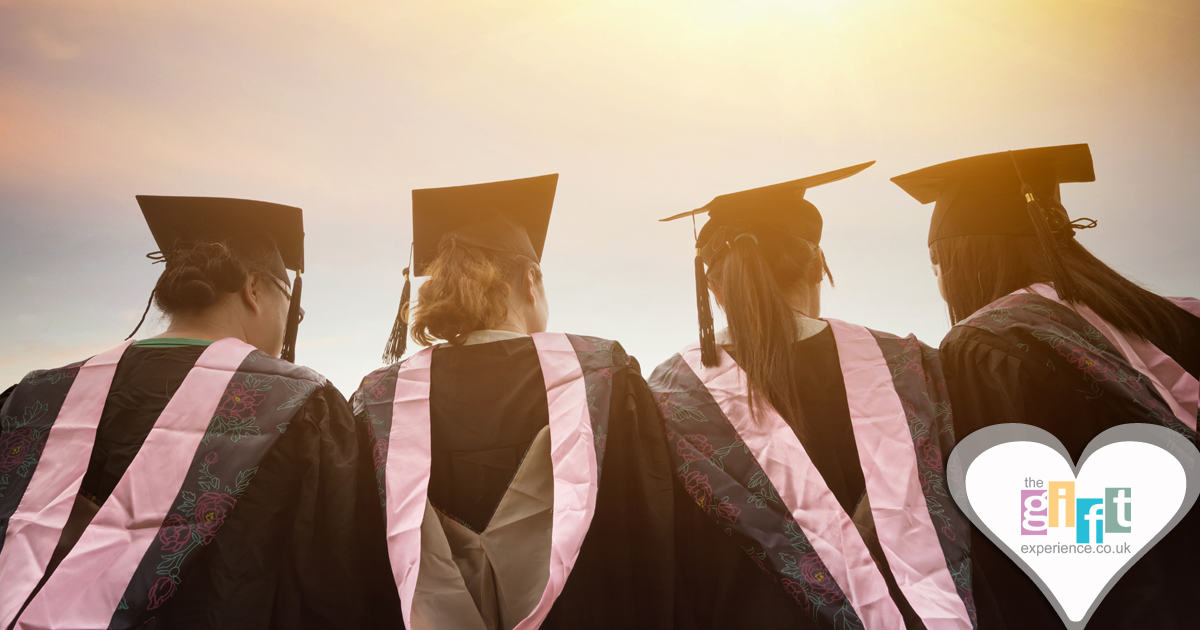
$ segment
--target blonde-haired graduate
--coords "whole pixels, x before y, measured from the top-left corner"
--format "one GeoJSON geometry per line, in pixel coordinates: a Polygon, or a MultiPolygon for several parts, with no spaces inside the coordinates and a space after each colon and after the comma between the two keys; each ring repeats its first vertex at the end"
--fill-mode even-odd
{"type": "MultiPolygon", "coordinates": [[[[1091,439],[1112,426],[1137,422],[1164,426],[1194,442],[1200,384],[1200,299],[1164,298],[1127,279],[1089,252],[1076,238],[1076,231],[1097,226],[1091,218],[1071,220],[1062,202],[1061,184],[1096,181],[1089,145],[1075,144],[979,155],[935,165],[892,179],[921,203],[934,203],[928,243],[932,263],[954,327],[940,344],[959,437],[993,424],[1022,423],[1041,427],[1058,438],[1076,463],[1091,439]]],[[[1186,594],[1200,590],[1199,512],[1195,509],[1124,574],[1100,603],[1087,628],[1180,628],[1197,626],[1195,604],[1186,594]]],[[[1062,622],[1033,582],[987,538],[976,534],[977,557],[995,588],[996,599],[1021,627],[1062,628],[1062,622]]]]}
{"type": "Polygon", "coordinates": [[[699,628],[955,628],[996,627],[977,618],[977,609],[988,610],[971,567],[968,524],[949,497],[942,470],[955,441],[937,353],[911,336],[903,338],[820,315],[821,281],[830,274],[820,243],[823,221],[818,209],[804,197],[805,190],[852,176],[873,164],[866,163],[806,178],[722,196],[701,208],[666,220],[706,213],[710,217],[697,236],[695,268],[701,339],[656,368],[650,380],[663,420],[676,480],[676,555],[681,579],[682,625],[699,628]],[[714,332],[709,301],[710,288],[727,317],[729,328],[714,332]]]}
{"type": "MultiPolygon", "coordinates": [[[[366,376],[352,400],[357,417],[373,431],[379,495],[385,509],[392,623],[415,629],[507,630],[513,628],[668,628],[672,622],[673,591],[671,478],[665,445],[654,404],[636,361],[614,341],[578,335],[546,332],[549,310],[540,263],[558,178],[552,175],[501,182],[413,191],[414,272],[425,277],[411,319],[411,338],[429,347],[366,376]]],[[[403,355],[408,331],[408,280],[385,360],[395,361],[403,355]]]]}

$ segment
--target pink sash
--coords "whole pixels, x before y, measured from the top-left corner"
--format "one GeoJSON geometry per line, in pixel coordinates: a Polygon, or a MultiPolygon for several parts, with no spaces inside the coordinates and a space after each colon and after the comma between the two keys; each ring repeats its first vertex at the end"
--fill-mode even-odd
{"type": "Polygon", "coordinates": [[[833,319],[827,319],[834,335],[846,390],[851,421],[879,541],[898,585],[912,607],[930,630],[941,628],[972,628],[971,620],[950,573],[919,480],[915,448],[904,409],[893,382],[892,373],[874,336],[864,327],[833,319]]]}
{"type": "MultiPolygon", "coordinates": [[[[1118,350],[1134,369],[1148,377],[1158,393],[1164,398],[1177,418],[1194,431],[1197,427],[1197,414],[1200,403],[1200,381],[1193,377],[1168,355],[1146,340],[1136,335],[1126,334],[1112,326],[1082,302],[1065,303],[1051,285],[1037,284],[1016,293],[1033,293],[1056,302],[1076,312],[1108,339],[1118,346],[1118,350]]],[[[1182,308],[1200,317],[1200,302],[1191,298],[1168,298],[1182,308]]]]}
{"type": "Polygon", "coordinates": [[[862,620],[866,630],[891,630],[904,627],[904,622],[884,580],[851,518],[841,507],[791,429],[778,413],[767,404],[758,409],[757,418],[751,417],[745,374],[719,345],[720,364],[712,368],[703,367],[697,343],[682,351],[682,356],[707,389],[777,490],[780,497],[862,620]]]}
{"type": "MultiPolygon", "coordinates": [[[[77,542],[16,623],[17,630],[38,630],[107,628],[134,573],[156,535],[183,482],[190,462],[214,415],[221,398],[233,376],[253,347],[231,337],[213,343],[204,351],[158,419],[124,475],[77,542]]],[[[88,403],[102,409],[108,391],[90,390],[88,403]]],[[[75,468],[72,486],[76,493],[88,460],[86,454],[75,468]]],[[[100,414],[96,412],[87,447],[90,451],[100,414]]],[[[51,456],[49,443],[43,458],[51,456]]]]}
{"type": "MultiPolygon", "coordinates": [[[[532,334],[546,384],[554,484],[553,522],[549,579],[538,604],[532,612],[516,626],[516,630],[530,630],[539,627],[562,590],[575,562],[594,513],[598,486],[597,465],[583,373],[573,346],[566,335],[555,333],[532,334]]],[[[411,615],[420,565],[421,546],[420,529],[425,512],[431,461],[429,395],[432,348],[427,348],[409,358],[398,369],[386,468],[387,528],[390,560],[401,600],[405,626],[414,630],[411,615]]]]}
{"type": "Polygon", "coordinates": [[[7,628],[44,575],[70,513],[88,465],[97,427],[119,360],[131,342],[126,343],[92,358],[81,367],[49,432],[43,453],[16,511],[11,516],[0,557],[0,627],[7,628]]]}

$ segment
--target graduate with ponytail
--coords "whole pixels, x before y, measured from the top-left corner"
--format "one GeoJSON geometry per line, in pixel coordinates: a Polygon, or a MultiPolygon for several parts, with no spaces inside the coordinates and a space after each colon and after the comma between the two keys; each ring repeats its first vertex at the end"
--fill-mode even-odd
{"type": "MultiPolygon", "coordinates": [[[[993,424],[1025,422],[1055,434],[1076,462],[1091,439],[1112,426],[1139,421],[1164,426],[1194,442],[1200,384],[1200,299],[1164,298],[1127,279],[1090,253],[1077,239],[1076,230],[1097,227],[1095,219],[1071,220],[1063,203],[1059,184],[1095,181],[1091,152],[1086,143],[986,154],[943,163],[893,178],[894,182],[923,204],[935,202],[928,241],[934,271],[954,327],[940,344],[958,437],[993,424]]],[[[1192,511],[1115,584],[1088,622],[1088,628],[1186,628],[1198,624],[1192,596],[1200,586],[1197,509],[1192,511]]],[[[996,598],[1018,627],[1057,628],[1063,623],[1031,580],[986,537],[976,534],[977,559],[996,589],[996,598]]]]}
{"type": "Polygon", "coordinates": [[[304,267],[304,232],[300,208],[240,199],[142,196],[136,198],[159,249],[149,257],[164,266],[150,298],[170,321],[167,330],[156,337],[127,342],[94,357],[56,369],[33,371],[0,399],[0,628],[36,629],[147,628],[362,628],[365,581],[373,561],[360,544],[382,535],[365,438],[342,395],[321,374],[292,363],[299,320],[300,274],[304,267]]]}
{"type": "Polygon", "coordinates": [[[400,308],[384,357],[393,363],[366,376],[352,400],[358,419],[372,429],[378,490],[387,527],[386,554],[392,570],[386,581],[394,611],[381,624],[412,629],[509,630],[513,628],[669,628],[672,623],[673,592],[671,478],[665,445],[652,398],[636,362],[614,340],[547,332],[549,305],[542,279],[541,256],[559,177],[550,175],[509,181],[413,191],[413,276],[428,276],[418,290],[416,307],[410,312],[411,279],[408,268],[400,308]],[[404,359],[408,336],[425,347],[404,359]]]}
{"type": "Polygon", "coordinates": [[[704,207],[665,220],[706,213],[710,216],[697,238],[696,277],[701,339],[658,367],[649,380],[663,418],[676,478],[676,556],[682,584],[678,607],[681,628],[954,628],[997,627],[977,620],[978,582],[973,578],[968,546],[968,525],[947,494],[943,464],[955,442],[936,353],[913,337],[902,338],[821,316],[821,282],[832,277],[820,244],[823,219],[804,191],[849,177],[871,166],[871,162],[811,177],[718,197],[704,207]],[[729,328],[714,332],[709,303],[709,290],[727,316],[729,328]]]}

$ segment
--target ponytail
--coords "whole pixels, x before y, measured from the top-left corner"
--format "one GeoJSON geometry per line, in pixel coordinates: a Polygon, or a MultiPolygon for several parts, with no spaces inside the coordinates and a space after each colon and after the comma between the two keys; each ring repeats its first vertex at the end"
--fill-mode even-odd
{"type": "Polygon", "coordinates": [[[739,366],[747,375],[751,410],[754,415],[764,399],[802,435],[803,417],[797,384],[797,369],[793,345],[796,340],[796,313],[788,303],[788,293],[804,282],[812,265],[817,263],[820,253],[816,245],[806,240],[786,235],[744,233],[730,239],[727,252],[709,266],[708,278],[721,293],[729,328],[730,340],[739,366]]]}

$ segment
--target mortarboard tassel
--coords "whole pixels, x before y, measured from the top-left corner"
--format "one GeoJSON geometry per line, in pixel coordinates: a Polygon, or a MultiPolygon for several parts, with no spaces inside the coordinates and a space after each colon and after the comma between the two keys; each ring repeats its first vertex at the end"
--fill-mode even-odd
{"type": "Polygon", "coordinates": [[[301,275],[298,270],[293,286],[291,303],[289,309],[284,342],[281,354],[282,359],[291,363],[295,363],[295,353],[298,334],[298,327],[304,311],[300,308],[302,289],[302,280],[301,275]]]}
{"type": "MultiPolygon", "coordinates": [[[[156,287],[151,293],[148,301],[141,318],[135,328],[125,339],[126,342],[135,335],[144,323],[147,315],[154,301],[156,291],[156,287]]],[[[166,253],[159,251],[147,253],[146,256],[147,258],[153,261],[152,264],[166,263],[166,253]]]]}
{"type": "Polygon", "coordinates": [[[1025,181],[1014,155],[1009,152],[1022,187],[1022,191],[1027,203],[1027,211],[1034,225],[1036,235],[1046,255],[1055,289],[1061,299],[1065,301],[1074,301],[1078,298],[1072,277],[1061,255],[1059,237],[1051,225],[1041,204],[1037,200],[1032,188],[1025,181]]]}
{"type": "Polygon", "coordinates": [[[704,268],[703,260],[698,249],[695,259],[695,275],[697,298],[698,320],[700,332],[700,343],[702,363],[707,367],[713,367],[718,364],[715,340],[715,334],[708,289],[708,283],[704,268]]]}
{"type": "Polygon", "coordinates": [[[143,324],[154,300],[156,288],[151,293],[151,294],[141,318],[135,328],[125,339],[126,342],[135,335],[143,324]]]}
{"type": "Polygon", "coordinates": [[[403,271],[405,279],[402,291],[398,312],[383,355],[384,363],[392,363],[401,359],[406,349],[406,342],[408,334],[408,321],[411,290],[411,283],[409,275],[409,268],[405,267],[403,271]]]}

